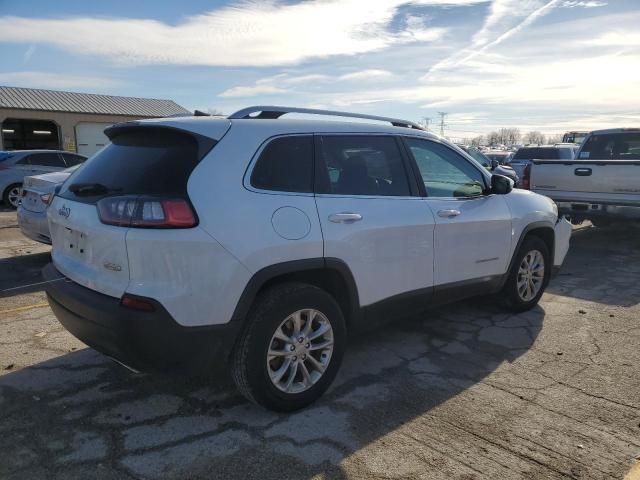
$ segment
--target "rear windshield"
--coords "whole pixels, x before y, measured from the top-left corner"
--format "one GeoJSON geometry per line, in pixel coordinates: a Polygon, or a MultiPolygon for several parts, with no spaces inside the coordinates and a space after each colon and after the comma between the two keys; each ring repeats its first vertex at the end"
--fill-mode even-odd
{"type": "Polygon", "coordinates": [[[629,132],[627,133],[605,134],[595,134],[589,137],[582,147],[579,154],[579,159],[585,160],[588,159],[609,159],[636,160],[640,159],[640,132],[629,132]]]}
{"type": "MultiPolygon", "coordinates": [[[[99,197],[110,194],[179,195],[186,195],[188,177],[208,149],[204,152],[197,136],[169,128],[131,128],[117,133],[110,143],[83,164],[83,168],[77,170],[65,184],[60,197],[92,203],[99,197]],[[95,195],[87,194],[76,195],[68,189],[76,185],[91,185],[96,184],[102,187],[95,195]]],[[[211,141],[209,148],[215,144],[214,140],[206,139],[211,141]]]]}
{"type": "Polygon", "coordinates": [[[548,148],[532,147],[530,148],[521,148],[514,154],[513,160],[525,160],[540,159],[544,160],[551,159],[572,159],[573,155],[572,154],[571,148],[548,148]]]}

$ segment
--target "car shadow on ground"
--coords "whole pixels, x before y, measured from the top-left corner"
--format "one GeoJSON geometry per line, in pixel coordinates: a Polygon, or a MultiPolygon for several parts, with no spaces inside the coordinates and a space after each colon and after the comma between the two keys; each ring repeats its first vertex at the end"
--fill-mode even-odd
{"type": "Polygon", "coordinates": [[[16,256],[0,259],[0,299],[20,294],[30,293],[44,290],[45,286],[41,273],[42,268],[51,261],[51,256],[49,252],[44,252],[16,256]]]}
{"type": "Polygon", "coordinates": [[[402,444],[385,441],[385,435],[409,424],[416,417],[442,421],[424,414],[476,385],[503,363],[514,361],[531,347],[542,327],[544,311],[541,307],[520,315],[509,315],[488,301],[473,300],[428,312],[350,341],[344,363],[333,386],[320,401],[302,411],[290,414],[275,414],[245,402],[225,375],[206,381],[131,373],[90,349],[74,352],[0,377],[0,477],[39,478],[71,477],[112,478],[310,478],[322,472],[332,479],[347,477],[340,462],[354,453],[366,450],[367,468],[373,476],[384,476],[390,464],[398,466],[395,475],[410,477],[412,462],[402,462],[402,457],[430,438],[412,438],[409,431],[402,444]]]}
{"type": "Polygon", "coordinates": [[[640,286],[636,281],[640,268],[640,228],[629,224],[620,225],[604,228],[591,227],[587,226],[574,230],[571,239],[570,249],[560,273],[550,284],[547,289],[548,293],[611,305],[634,306],[640,302],[640,286]],[[595,283],[594,279],[603,279],[595,283]]]}

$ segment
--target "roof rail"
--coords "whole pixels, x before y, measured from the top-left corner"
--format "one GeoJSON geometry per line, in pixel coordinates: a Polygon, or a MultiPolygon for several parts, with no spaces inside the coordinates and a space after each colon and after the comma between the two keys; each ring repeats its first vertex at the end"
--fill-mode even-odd
{"type": "Polygon", "coordinates": [[[393,118],[371,115],[337,111],[303,108],[291,107],[269,106],[252,106],[240,110],[230,115],[228,119],[276,119],[287,113],[297,113],[357,118],[387,122],[391,123],[393,126],[424,130],[424,128],[417,123],[405,120],[393,118]],[[252,114],[259,112],[259,114],[254,116],[252,114]]]}

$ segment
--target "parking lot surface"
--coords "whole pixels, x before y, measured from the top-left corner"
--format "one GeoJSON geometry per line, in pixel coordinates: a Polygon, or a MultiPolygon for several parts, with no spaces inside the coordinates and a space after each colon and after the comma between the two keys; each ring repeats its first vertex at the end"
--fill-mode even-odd
{"type": "Polygon", "coordinates": [[[134,374],[78,342],[62,328],[48,308],[38,270],[49,261],[48,247],[30,242],[19,234],[13,212],[0,212],[0,363],[0,479],[76,478],[123,479],[189,478],[294,479],[328,478],[433,479],[573,478],[577,479],[640,478],[640,304],[640,231],[631,229],[597,229],[586,225],[574,231],[571,249],[560,276],[553,280],[538,309],[517,316],[506,313],[487,298],[446,306],[352,340],[335,384],[317,404],[291,415],[274,414],[246,403],[225,376],[196,380],[134,374]]]}

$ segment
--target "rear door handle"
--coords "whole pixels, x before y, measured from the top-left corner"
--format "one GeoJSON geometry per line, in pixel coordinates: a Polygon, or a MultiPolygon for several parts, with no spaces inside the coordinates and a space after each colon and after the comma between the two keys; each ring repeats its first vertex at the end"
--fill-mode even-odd
{"type": "Polygon", "coordinates": [[[362,220],[362,215],[357,213],[347,212],[342,212],[340,213],[336,213],[329,215],[328,220],[334,223],[345,223],[347,224],[362,220]]]}
{"type": "Polygon", "coordinates": [[[577,168],[574,170],[574,174],[577,176],[591,176],[592,174],[592,169],[590,168],[577,168]]]}
{"type": "Polygon", "coordinates": [[[445,210],[440,210],[437,212],[439,217],[446,218],[452,218],[460,215],[462,213],[458,210],[454,209],[443,209],[445,210]]]}

